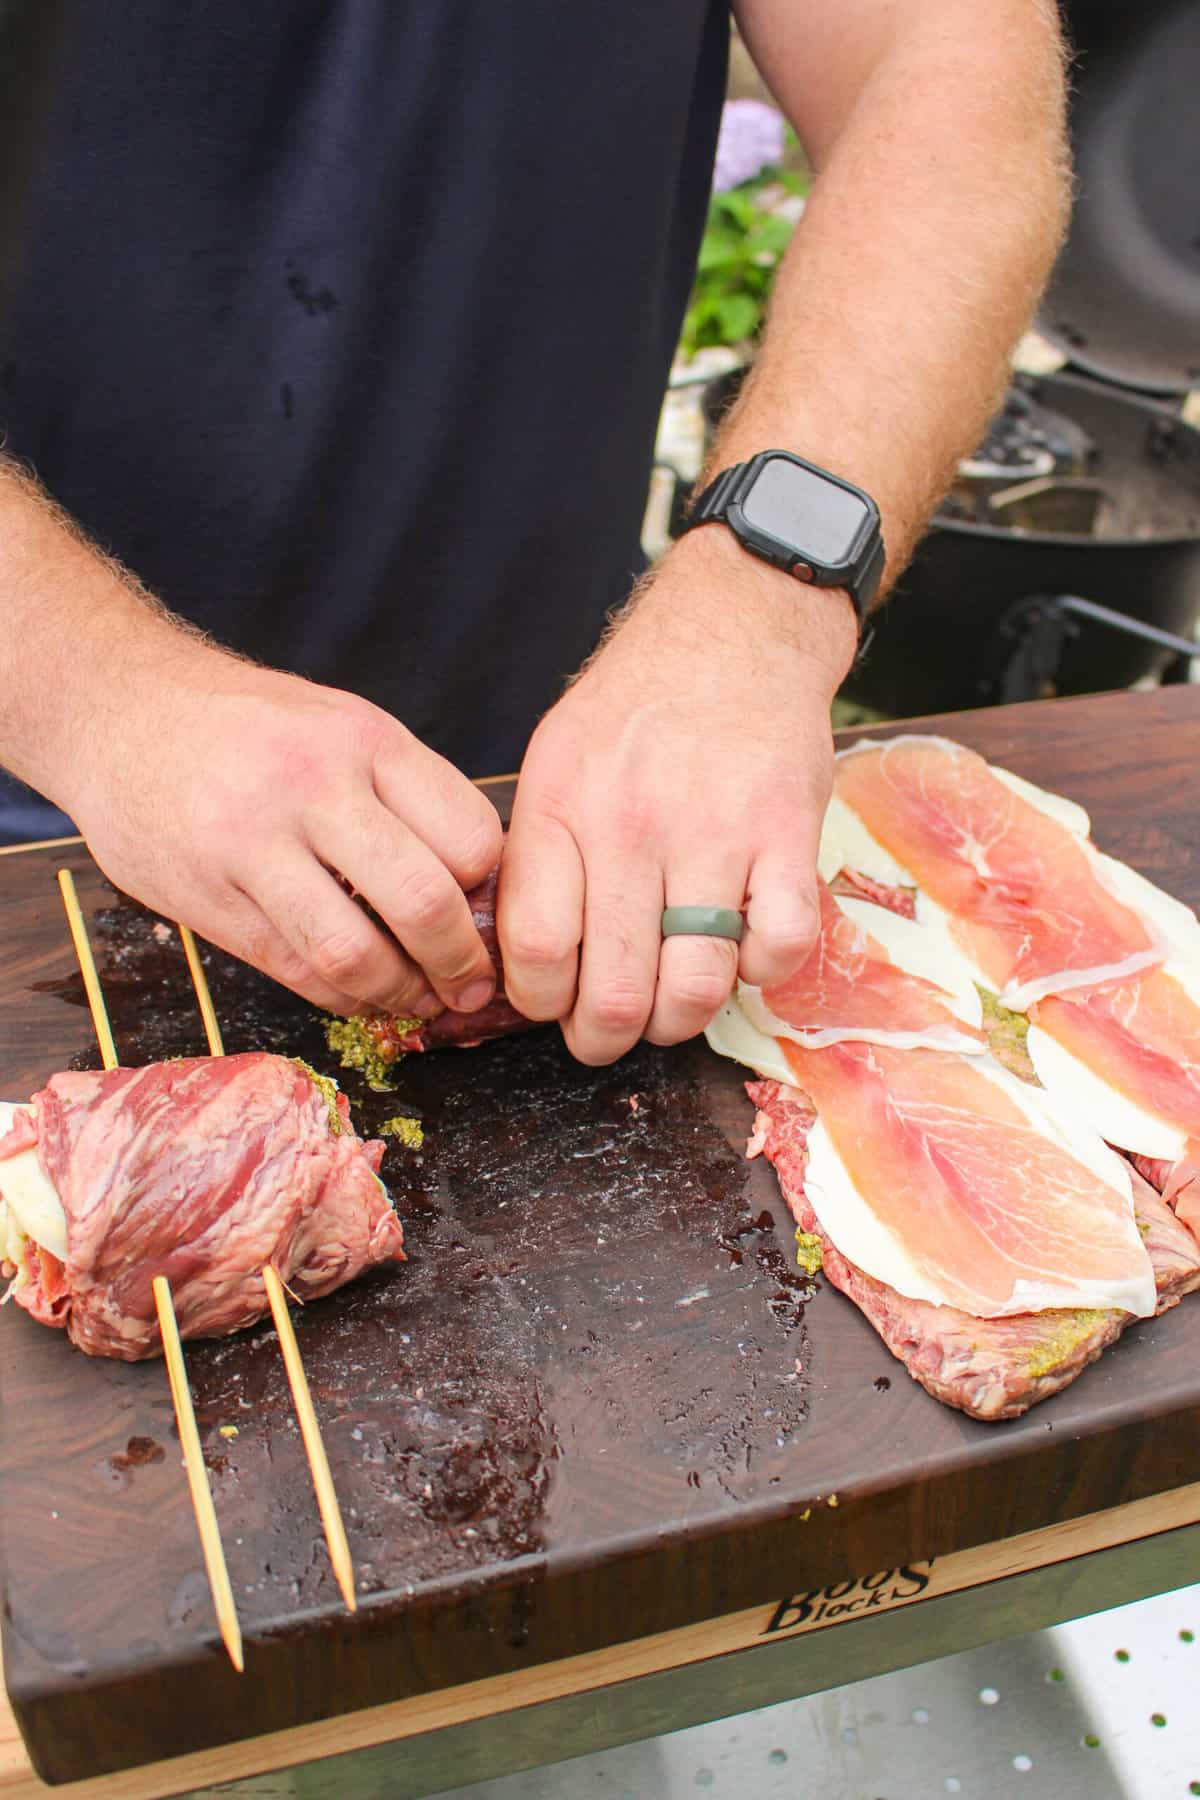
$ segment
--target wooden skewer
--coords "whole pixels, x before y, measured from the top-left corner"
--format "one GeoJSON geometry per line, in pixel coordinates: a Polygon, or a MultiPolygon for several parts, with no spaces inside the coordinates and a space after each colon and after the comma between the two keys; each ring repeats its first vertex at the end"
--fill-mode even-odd
{"type": "Polygon", "coordinates": [[[63,867],[57,872],[57,877],[97,1039],[104,1069],[109,1070],[117,1066],[117,1053],[72,872],[63,867]]]}
{"type": "MultiPolygon", "coordinates": [[[[352,1558],[327,1456],[279,1273],[269,1263],[261,1273],[278,1335],[332,1565],[345,1604],[351,1612],[357,1608],[352,1558]]],[[[180,924],[179,928],[211,1054],[224,1056],[224,1046],[206,977],[190,928],[180,924]]]]}
{"type": "Polygon", "coordinates": [[[347,1608],[353,1612],[357,1606],[352,1558],[326,1452],[281,1281],[274,1267],[269,1264],[263,1270],[263,1277],[289,1380],[334,1573],[347,1608]]]}
{"type": "MultiPolygon", "coordinates": [[[[164,1276],[155,1276],[152,1285],[167,1369],[193,1506],[220,1632],[234,1667],[240,1674],[244,1669],[242,1639],[192,1403],[169,1284],[164,1276]]],[[[105,1070],[117,1067],[116,1050],[85,923],[71,870],[59,869],[58,880],[105,1070]]]]}
{"type": "Polygon", "coordinates": [[[240,1674],[244,1670],[242,1639],[190,1392],[169,1284],[165,1276],[154,1276],[152,1286],[191,1497],[221,1635],[233,1665],[240,1674]]]}
{"type": "Polygon", "coordinates": [[[223,1056],[225,1052],[222,1036],[213,1005],[207,979],[199,956],[195,938],[189,926],[180,924],[178,928],[202,1019],[210,1053],[214,1056],[223,1056]]]}

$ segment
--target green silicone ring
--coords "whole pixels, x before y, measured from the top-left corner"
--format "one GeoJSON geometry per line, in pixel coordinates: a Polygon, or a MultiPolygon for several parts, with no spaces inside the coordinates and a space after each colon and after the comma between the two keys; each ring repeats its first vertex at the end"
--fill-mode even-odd
{"type": "Polygon", "coordinates": [[[667,907],[662,913],[661,930],[664,938],[676,935],[697,935],[717,937],[739,942],[744,934],[745,924],[743,916],[738,910],[727,907],[690,905],[667,907]]]}

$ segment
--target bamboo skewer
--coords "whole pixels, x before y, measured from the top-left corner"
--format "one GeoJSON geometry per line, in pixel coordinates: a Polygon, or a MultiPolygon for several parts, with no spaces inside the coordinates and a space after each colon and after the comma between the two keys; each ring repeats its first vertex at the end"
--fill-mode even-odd
{"type": "Polygon", "coordinates": [[[214,1057],[225,1055],[223,1040],[204,970],[200,960],[194,935],[188,926],[180,924],[178,928],[201,1015],[210,1052],[214,1057]]]}
{"type": "MultiPolygon", "coordinates": [[[[155,1276],[152,1286],[188,1483],[219,1629],[234,1668],[240,1673],[245,1669],[242,1639],[198,1431],[169,1284],[164,1276],[155,1276]]],[[[58,880],[105,1070],[117,1067],[115,1044],[71,870],[59,869],[58,880]]]]}
{"type": "MultiPolygon", "coordinates": [[[[323,1440],[281,1279],[270,1263],[261,1272],[278,1336],[334,1574],[348,1610],[355,1611],[357,1606],[352,1558],[323,1440]]],[[[215,1056],[225,1055],[223,1041],[204,970],[190,929],[180,924],[179,928],[210,1051],[215,1056]]]]}
{"type": "Polygon", "coordinates": [[[347,1608],[353,1612],[357,1606],[352,1558],[326,1452],[281,1281],[273,1265],[268,1264],[263,1270],[263,1277],[291,1389],[334,1573],[347,1608]]]}
{"type": "Polygon", "coordinates": [[[194,1411],[168,1279],[155,1275],[152,1286],[191,1497],[220,1631],[234,1668],[240,1673],[244,1670],[242,1639],[194,1411]]]}
{"type": "Polygon", "coordinates": [[[104,1070],[116,1068],[118,1061],[112,1032],[72,872],[63,867],[58,872],[57,877],[97,1039],[104,1070]]]}

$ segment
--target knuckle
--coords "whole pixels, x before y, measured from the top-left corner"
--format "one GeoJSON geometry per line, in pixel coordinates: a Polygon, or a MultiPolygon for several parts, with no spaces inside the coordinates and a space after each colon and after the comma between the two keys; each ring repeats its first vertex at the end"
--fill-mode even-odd
{"type": "Polygon", "coordinates": [[[643,850],[652,844],[658,834],[659,822],[654,808],[648,800],[631,799],[624,802],[618,812],[615,822],[615,836],[618,847],[622,854],[626,855],[643,850]]]}
{"type": "Polygon", "coordinates": [[[286,946],[277,950],[274,955],[252,956],[252,960],[284,985],[294,989],[312,981],[314,971],[306,959],[286,946]]]}
{"type": "Polygon", "coordinates": [[[464,875],[472,881],[481,879],[495,867],[500,858],[503,834],[499,819],[493,808],[487,805],[490,818],[480,818],[464,832],[459,848],[459,855],[464,875]]]}
{"type": "Polygon", "coordinates": [[[505,961],[536,970],[553,969],[569,958],[576,948],[576,944],[563,929],[549,922],[535,919],[524,919],[506,932],[504,945],[505,961]]]}
{"type": "Polygon", "coordinates": [[[632,980],[613,978],[602,985],[593,996],[590,1008],[594,1020],[603,1030],[618,1033],[639,1031],[648,1013],[649,996],[632,980]]]}
{"type": "Polygon", "coordinates": [[[401,923],[421,933],[435,931],[446,927],[452,920],[457,902],[462,900],[461,891],[445,870],[419,869],[408,873],[401,882],[398,895],[398,912],[401,923]]]}
{"type": "Polygon", "coordinates": [[[333,986],[354,991],[354,983],[361,980],[369,960],[370,949],[362,934],[352,928],[343,928],[335,931],[321,938],[314,946],[310,960],[313,970],[333,986]]]}
{"type": "Polygon", "coordinates": [[[733,967],[720,968],[710,965],[685,969],[671,979],[669,986],[669,997],[686,1007],[689,1011],[702,1012],[707,1016],[717,1011],[728,997],[733,982],[733,967]]]}
{"type": "Polygon", "coordinates": [[[355,753],[369,760],[383,744],[397,737],[407,741],[411,734],[400,723],[365,698],[342,690],[325,690],[333,695],[333,725],[340,738],[339,749],[355,753]]]}
{"type": "Polygon", "coordinates": [[[326,749],[320,740],[288,732],[275,740],[263,787],[269,796],[284,795],[288,797],[313,794],[322,790],[328,778],[326,749]]]}
{"type": "Polygon", "coordinates": [[[773,922],[769,928],[761,934],[764,948],[771,957],[783,960],[802,958],[811,950],[818,932],[818,920],[815,909],[773,922]]]}

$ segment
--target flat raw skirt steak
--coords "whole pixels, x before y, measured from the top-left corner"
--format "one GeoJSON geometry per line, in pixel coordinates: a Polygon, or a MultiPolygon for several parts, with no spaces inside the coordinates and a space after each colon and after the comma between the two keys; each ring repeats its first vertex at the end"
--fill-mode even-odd
{"type": "Polygon", "coordinates": [[[802,1258],[857,1304],[895,1355],[933,1395],[982,1419],[1012,1418],[1070,1382],[1135,1319],[1166,1310],[1200,1282],[1200,924],[1190,910],[1093,846],[1087,813],[945,740],[911,735],[842,752],[821,845],[822,939],[799,977],[765,993],[742,986],[708,1031],[711,1045],[764,1077],[748,1089],[759,1110],[748,1152],[771,1160],[803,1237],[802,1258]],[[973,1016],[962,1000],[969,989],[981,1010],[973,1016]]]}

